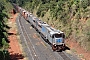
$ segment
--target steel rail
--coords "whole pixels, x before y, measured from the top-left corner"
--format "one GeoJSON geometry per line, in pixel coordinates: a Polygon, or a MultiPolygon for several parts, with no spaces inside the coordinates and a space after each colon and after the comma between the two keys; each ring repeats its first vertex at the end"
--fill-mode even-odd
{"type": "Polygon", "coordinates": [[[65,60],[73,60],[68,56],[67,56],[65,52],[58,52],[59,55],[65,60]]]}
{"type": "Polygon", "coordinates": [[[28,49],[30,53],[30,55],[31,55],[33,60],[39,60],[38,56],[36,54],[35,49],[32,44],[29,37],[28,36],[28,35],[24,27],[21,22],[21,16],[19,16],[19,20],[18,20],[20,28],[21,28],[24,39],[25,42],[28,49]],[[30,49],[28,45],[28,39],[30,42],[29,41],[30,44],[30,49]]]}
{"type": "MultiPolygon", "coordinates": [[[[24,39],[24,41],[28,49],[31,56],[32,56],[30,49],[28,45],[25,37],[22,29],[18,18],[18,22],[21,30],[22,35],[24,39]]],[[[33,56],[32,59],[33,60],[34,60],[33,56]]]]}

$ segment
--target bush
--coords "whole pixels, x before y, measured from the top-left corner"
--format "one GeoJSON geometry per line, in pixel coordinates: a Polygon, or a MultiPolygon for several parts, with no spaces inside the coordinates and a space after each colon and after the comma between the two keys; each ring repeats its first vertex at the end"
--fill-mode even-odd
{"type": "Polygon", "coordinates": [[[10,60],[10,56],[8,51],[6,50],[0,50],[0,60],[10,60]]]}
{"type": "Polygon", "coordinates": [[[44,17],[44,14],[47,12],[42,12],[41,15],[41,17],[44,17]]]}
{"type": "Polygon", "coordinates": [[[6,41],[5,38],[2,38],[2,44],[4,49],[6,49],[10,46],[9,45],[6,41]]]}

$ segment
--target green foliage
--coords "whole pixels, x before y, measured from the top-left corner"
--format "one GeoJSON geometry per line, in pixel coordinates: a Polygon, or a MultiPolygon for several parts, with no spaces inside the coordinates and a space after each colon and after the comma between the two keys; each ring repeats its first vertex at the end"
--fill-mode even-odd
{"type": "Polygon", "coordinates": [[[2,38],[2,40],[3,48],[6,49],[10,46],[9,45],[6,41],[5,38],[2,38]]]}
{"type": "Polygon", "coordinates": [[[47,12],[42,12],[41,15],[41,17],[44,17],[44,14],[47,12]]]}
{"type": "Polygon", "coordinates": [[[8,0],[0,0],[0,46],[2,46],[5,45],[5,46],[9,44],[7,44],[7,36],[8,35],[6,30],[8,26],[6,25],[6,21],[8,19],[8,15],[9,15],[8,13],[9,13],[10,10],[12,9],[12,7],[10,3],[8,0]],[[3,40],[6,41],[4,45],[2,42],[3,40]],[[10,7],[10,8],[7,8],[7,7],[10,7]],[[5,44],[6,44],[6,45],[5,44]]]}
{"type": "Polygon", "coordinates": [[[41,12],[39,9],[36,14],[37,14],[38,18],[39,16],[40,18],[41,12]]]}
{"type": "Polygon", "coordinates": [[[10,60],[9,52],[6,50],[0,50],[0,60],[10,60]]]}
{"type": "Polygon", "coordinates": [[[83,5],[81,5],[84,9],[87,8],[88,5],[89,7],[90,3],[89,5],[89,0],[82,0],[81,3],[83,5]]]}
{"type": "Polygon", "coordinates": [[[86,21],[90,20],[90,0],[26,0],[28,1],[20,0],[23,1],[23,4],[18,2],[19,5],[23,6],[23,7],[31,12],[37,11],[36,14],[38,17],[42,18],[42,20],[45,19],[44,21],[49,23],[47,24],[52,24],[53,21],[53,25],[56,26],[54,27],[61,30],[65,32],[67,38],[70,37],[71,37],[78,42],[84,47],[88,45],[87,42],[90,42],[90,27],[89,29],[90,23],[88,22],[84,22],[84,20],[86,21]]]}
{"type": "Polygon", "coordinates": [[[5,30],[8,28],[10,28],[6,25],[6,21],[7,21],[9,17],[8,18],[9,14],[8,15],[9,12],[12,8],[12,6],[8,0],[0,0],[0,60],[10,60],[8,51],[5,49],[8,49],[9,46],[7,37],[8,35],[7,31],[5,30]]]}

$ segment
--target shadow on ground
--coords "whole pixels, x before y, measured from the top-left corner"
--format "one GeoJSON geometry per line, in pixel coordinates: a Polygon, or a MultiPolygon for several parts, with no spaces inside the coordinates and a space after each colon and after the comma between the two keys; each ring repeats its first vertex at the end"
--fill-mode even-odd
{"type": "Polygon", "coordinates": [[[8,33],[8,35],[17,35],[13,33],[12,33],[8,33]]]}
{"type": "Polygon", "coordinates": [[[70,48],[65,45],[64,47],[65,48],[56,52],[58,52],[67,51],[65,50],[70,50],[70,48]]]}
{"type": "Polygon", "coordinates": [[[23,55],[18,53],[15,53],[10,55],[10,60],[19,60],[24,58],[24,56],[23,55]]]}

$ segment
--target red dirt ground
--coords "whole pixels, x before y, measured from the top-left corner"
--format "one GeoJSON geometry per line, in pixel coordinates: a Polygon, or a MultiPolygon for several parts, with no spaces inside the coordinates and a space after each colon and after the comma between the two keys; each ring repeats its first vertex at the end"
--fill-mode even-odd
{"type": "Polygon", "coordinates": [[[15,14],[11,14],[12,16],[9,20],[10,23],[11,21],[10,27],[11,25],[11,27],[8,33],[11,33],[13,35],[8,36],[9,42],[10,40],[9,46],[10,44],[10,48],[7,50],[10,52],[10,56],[11,60],[25,60],[24,56],[23,56],[21,47],[19,42],[17,38],[17,34],[16,36],[17,32],[16,30],[18,30],[14,27],[13,29],[13,26],[15,26],[15,21],[18,14],[17,13],[15,14]]]}
{"type": "Polygon", "coordinates": [[[84,49],[77,43],[73,40],[69,39],[67,40],[66,41],[66,42],[69,46],[70,49],[74,49],[76,51],[75,54],[77,54],[80,58],[81,56],[81,60],[90,60],[90,51],[87,51],[84,49]]]}

